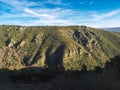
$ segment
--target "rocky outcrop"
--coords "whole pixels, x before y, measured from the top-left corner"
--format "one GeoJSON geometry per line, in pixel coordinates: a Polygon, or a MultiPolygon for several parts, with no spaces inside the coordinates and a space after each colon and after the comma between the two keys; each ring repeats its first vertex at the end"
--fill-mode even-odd
{"type": "Polygon", "coordinates": [[[105,64],[109,59],[110,58],[120,54],[120,44],[119,46],[120,41],[120,37],[115,33],[104,31],[97,30],[93,28],[91,28],[84,26],[69,26],[59,27],[55,26],[35,27],[25,27],[19,26],[21,27],[13,26],[0,26],[0,40],[1,38],[0,45],[0,68],[18,69],[22,67],[35,66],[43,67],[56,68],[61,67],[65,67],[65,69],[74,70],[81,70],[84,65],[88,69],[86,70],[91,70],[98,66],[103,68],[105,64]],[[116,42],[114,40],[115,38],[116,42]]]}

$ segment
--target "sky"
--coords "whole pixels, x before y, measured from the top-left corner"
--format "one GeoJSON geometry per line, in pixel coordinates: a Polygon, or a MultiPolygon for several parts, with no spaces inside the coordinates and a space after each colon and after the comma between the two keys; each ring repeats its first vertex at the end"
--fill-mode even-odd
{"type": "Polygon", "coordinates": [[[100,28],[107,27],[120,27],[120,0],[0,0],[0,24],[15,25],[35,26],[50,25],[65,25],[63,26],[70,25],[84,25],[92,27],[100,28]]]}

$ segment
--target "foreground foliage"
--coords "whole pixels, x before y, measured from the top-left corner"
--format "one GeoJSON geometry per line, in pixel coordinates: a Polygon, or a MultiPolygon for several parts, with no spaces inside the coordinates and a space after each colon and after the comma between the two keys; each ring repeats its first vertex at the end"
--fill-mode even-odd
{"type": "Polygon", "coordinates": [[[90,71],[86,71],[85,67],[84,70],[80,71],[76,70],[76,71],[71,70],[65,71],[64,68],[55,69],[51,69],[36,67],[32,67],[26,68],[19,70],[8,70],[4,69],[0,70],[0,89],[3,90],[23,90],[119,90],[120,88],[120,56],[116,56],[110,59],[111,62],[107,62],[104,68],[96,67],[95,70],[90,71]]]}

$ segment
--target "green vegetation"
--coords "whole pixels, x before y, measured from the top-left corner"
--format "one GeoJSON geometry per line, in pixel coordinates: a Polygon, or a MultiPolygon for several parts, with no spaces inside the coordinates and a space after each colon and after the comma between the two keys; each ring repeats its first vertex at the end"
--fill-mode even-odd
{"type": "Polygon", "coordinates": [[[84,26],[28,26],[19,26],[5,25],[1,25],[0,28],[0,67],[1,69],[5,68],[12,69],[19,69],[25,67],[31,66],[44,67],[53,68],[64,67],[66,71],[67,70],[81,70],[83,66],[85,66],[87,70],[92,70],[96,67],[104,67],[105,64],[110,58],[120,54],[120,33],[104,31],[102,30],[97,30],[97,29],[84,26]]]}

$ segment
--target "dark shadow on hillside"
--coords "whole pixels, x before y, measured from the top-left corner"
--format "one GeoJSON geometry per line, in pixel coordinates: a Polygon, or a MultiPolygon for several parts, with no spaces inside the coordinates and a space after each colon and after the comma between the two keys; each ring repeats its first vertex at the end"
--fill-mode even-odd
{"type": "MultiPolygon", "coordinates": [[[[21,84],[25,84],[36,85],[33,87],[37,88],[35,87],[39,88],[35,90],[59,90],[57,89],[62,90],[120,90],[120,55],[118,56],[114,56],[116,57],[111,58],[111,62],[107,62],[105,66],[105,68],[102,68],[96,67],[96,69],[92,71],[88,71],[84,70],[80,71],[73,71],[71,70],[65,71],[63,67],[59,67],[54,69],[49,68],[31,67],[23,68],[19,70],[15,70],[11,71],[7,69],[4,69],[0,70],[0,84],[3,83],[8,83],[21,84]]],[[[5,84],[6,86],[8,85],[6,84],[5,84]]]]}
{"type": "Polygon", "coordinates": [[[29,56],[25,56],[23,59],[23,64],[26,66],[30,66],[30,64],[28,63],[30,59],[30,57],[29,56]]]}
{"type": "MultiPolygon", "coordinates": [[[[61,45],[58,47],[57,48],[53,54],[52,51],[52,47],[49,47],[46,52],[45,55],[46,55],[45,64],[50,68],[57,68],[63,66],[63,58],[65,45],[61,44],[63,45],[61,45]]],[[[30,56],[25,56],[22,63],[24,63],[22,64],[26,66],[30,66],[34,64],[35,64],[40,57],[40,50],[39,48],[37,52],[31,61],[30,60],[30,56]]]]}
{"type": "Polygon", "coordinates": [[[48,67],[49,68],[56,68],[63,67],[63,60],[64,50],[65,46],[64,45],[60,45],[55,51],[54,53],[51,53],[52,47],[48,48],[48,49],[45,54],[46,54],[46,58],[45,63],[48,67]]]}
{"type": "Polygon", "coordinates": [[[74,33],[75,36],[73,37],[75,38],[79,41],[77,42],[81,44],[85,47],[86,47],[88,41],[86,37],[80,32],[77,30],[75,30],[74,33]]]}

